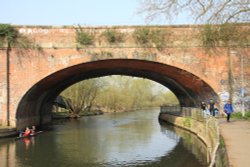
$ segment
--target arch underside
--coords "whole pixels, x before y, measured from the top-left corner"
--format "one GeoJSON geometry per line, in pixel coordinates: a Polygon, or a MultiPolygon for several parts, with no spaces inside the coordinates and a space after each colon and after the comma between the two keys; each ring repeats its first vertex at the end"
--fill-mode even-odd
{"type": "Polygon", "coordinates": [[[73,84],[82,80],[111,75],[122,75],[146,78],[159,83],[167,87],[175,94],[179,101],[181,106],[186,107],[199,107],[200,101],[209,99],[210,98],[218,99],[216,94],[210,86],[196,76],[184,70],[171,66],[159,63],[142,60],[122,59],[113,59],[109,60],[103,60],[80,64],[59,71],[43,79],[33,86],[24,96],[19,104],[16,116],[17,120],[17,128],[19,123],[22,124],[42,124],[49,121],[49,117],[51,114],[52,104],[54,100],[64,89],[73,84]],[[45,115],[48,115],[47,119],[45,115]]]}

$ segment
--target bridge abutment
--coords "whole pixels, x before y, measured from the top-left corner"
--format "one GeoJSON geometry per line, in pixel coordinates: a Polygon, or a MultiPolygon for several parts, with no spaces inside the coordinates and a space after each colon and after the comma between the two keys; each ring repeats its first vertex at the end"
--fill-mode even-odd
{"type": "Polygon", "coordinates": [[[0,124],[7,125],[9,121],[10,125],[20,127],[39,123],[46,123],[51,120],[50,116],[51,102],[62,90],[79,81],[90,78],[117,74],[147,78],[155,81],[167,87],[174,92],[183,107],[189,107],[199,106],[199,102],[213,98],[220,103],[231,95],[234,102],[238,105],[241,100],[239,90],[243,85],[246,93],[250,91],[250,68],[248,64],[250,63],[250,49],[247,47],[239,47],[233,48],[234,51],[229,60],[228,47],[219,47],[209,51],[202,47],[201,42],[197,37],[202,26],[156,26],[147,28],[163,30],[169,32],[164,47],[159,49],[153,45],[147,46],[142,46],[134,41],[133,37],[133,33],[137,27],[130,26],[124,27],[84,27],[82,31],[93,32],[95,41],[92,45],[86,46],[80,46],[75,42],[76,32],[75,27],[52,27],[20,26],[16,27],[21,34],[32,40],[39,47],[26,50],[18,48],[12,48],[10,55],[10,76],[9,109],[10,107],[9,119],[7,113],[7,86],[6,48],[0,49],[0,124]],[[114,29],[126,35],[126,40],[116,44],[111,44],[101,38],[101,33],[108,29],[114,29]],[[244,59],[244,71],[240,68],[242,64],[242,56],[244,59]],[[242,83],[241,73],[244,75],[244,85],[240,84],[242,83]]]}

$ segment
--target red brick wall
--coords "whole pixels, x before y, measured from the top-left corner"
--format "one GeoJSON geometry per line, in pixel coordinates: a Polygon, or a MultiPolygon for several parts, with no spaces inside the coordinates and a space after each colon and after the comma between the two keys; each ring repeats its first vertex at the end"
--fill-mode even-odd
{"type": "MultiPolygon", "coordinates": [[[[137,59],[164,64],[175,67],[173,69],[154,66],[152,71],[158,72],[162,71],[177,82],[182,84],[186,90],[193,92],[196,98],[203,98],[202,100],[209,98],[209,94],[202,96],[204,82],[209,88],[203,92],[214,91],[219,98],[221,92],[229,92],[228,77],[229,59],[227,48],[220,47],[215,50],[209,52],[201,46],[201,42],[197,36],[199,32],[199,26],[157,27],[166,30],[171,34],[168,38],[166,44],[166,48],[160,50],[151,47],[143,48],[135,43],[131,35],[135,27],[116,27],[117,30],[126,34],[126,40],[122,43],[110,45],[99,36],[107,27],[85,27],[85,31],[92,31],[95,35],[95,41],[94,45],[77,49],[75,41],[75,31],[74,27],[18,27],[20,33],[27,37],[42,48],[32,49],[28,50],[12,49],[10,60],[10,113],[11,126],[16,126],[17,110],[31,110],[26,112],[22,111],[26,115],[20,116],[20,124],[36,123],[39,121],[38,104],[31,109],[27,109],[27,104],[31,104],[38,99],[30,99],[25,105],[20,103],[25,94],[37,83],[39,86],[41,80],[46,79],[47,84],[42,84],[45,90],[50,89],[50,84],[58,82],[52,78],[63,77],[59,75],[68,75],[66,71],[64,73],[55,73],[57,72],[73,66],[98,60],[117,59],[137,59]],[[168,71],[174,69],[181,69],[179,73],[168,71]],[[55,74],[50,78],[53,73],[55,74]]],[[[240,72],[240,59],[242,54],[244,58],[244,76],[246,89],[250,91],[250,66],[249,68],[250,57],[249,53],[250,49],[248,47],[243,49],[241,48],[233,49],[237,54],[231,54],[232,62],[234,101],[239,102],[238,94],[241,83],[240,72]]],[[[6,88],[5,83],[6,73],[5,50],[0,50],[0,123],[6,124],[6,88]]],[[[40,98],[46,96],[46,92],[39,97],[39,92],[33,97],[40,98]]],[[[150,67],[144,69],[142,64],[140,70],[151,70],[150,67]]],[[[85,70],[83,65],[76,70],[85,70]]],[[[110,64],[110,66],[115,67],[115,65],[110,64]]]]}

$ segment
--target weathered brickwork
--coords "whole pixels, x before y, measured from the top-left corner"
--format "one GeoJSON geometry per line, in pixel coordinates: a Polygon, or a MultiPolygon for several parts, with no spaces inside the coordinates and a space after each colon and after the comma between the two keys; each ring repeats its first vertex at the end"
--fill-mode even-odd
{"type": "MultiPolygon", "coordinates": [[[[94,34],[94,45],[80,47],[75,43],[76,31],[74,27],[36,27],[18,26],[19,32],[30,39],[36,46],[36,48],[25,50],[18,48],[12,48],[10,55],[10,116],[9,120],[11,125],[21,127],[26,125],[50,122],[50,115],[51,103],[58,93],[71,84],[86,78],[97,77],[106,75],[119,74],[135,76],[148,78],[156,81],[170,88],[178,97],[182,106],[198,106],[200,101],[214,98],[219,102],[225,98],[230,91],[229,80],[229,69],[231,68],[233,80],[231,88],[233,99],[235,103],[239,103],[239,91],[241,87],[242,77],[241,78],[242,66],[241,59],[243,56],[244,74],[244,86],[247,91],[250,91],[250,69],[249,65],[250,61],[249,48],[231,48],[230,54],[227,48],[223,47],[219,47],[209,51],[201,46],[201,41],[198,37],[200,26],[149,27],[155,29],[159,28],[170,32],[163,48],[158,49],[153,46],[143,47],[138,44],[134,41],[132,36],[133,32],[137,27],[114,27],[117,31],[124,33],[126,38],[122,43],[110,44],[101,38],[100,34],[111,27],[84,27],[83,30],[94,34]],[[229,57],[231,60],[231,66],[229,66],[229,57]]],[[[1,49],[0,54],[0,124],[7,124],[6,103],[6,49],[1,49]]]]}

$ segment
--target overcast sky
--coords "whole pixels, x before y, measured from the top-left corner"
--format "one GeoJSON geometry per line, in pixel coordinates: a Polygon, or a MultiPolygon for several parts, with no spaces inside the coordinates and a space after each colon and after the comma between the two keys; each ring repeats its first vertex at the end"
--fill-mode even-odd
{"type": "MultiPolygon", "coordinates": [[[[139,6],[138,0],[1,0],[1,6],[0,23],[5,23],[17,25],[57,25],[55,26],[64,25],[86,25],[90,26],[111,25],[132,25],[161,24],[161,25],[165,24],[164,22],[150,23],[145,23],[143,17],[137,14],[137,10],[139,6]]],[[[182,19],[179,19],[174,22],[174,24],[183,24],[187,22],[182,19]]]]}

